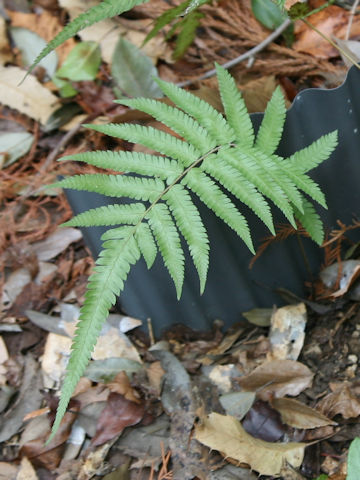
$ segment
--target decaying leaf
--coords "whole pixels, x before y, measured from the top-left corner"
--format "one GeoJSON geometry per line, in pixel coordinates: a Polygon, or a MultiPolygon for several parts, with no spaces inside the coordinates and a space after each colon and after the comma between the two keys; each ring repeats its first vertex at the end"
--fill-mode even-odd
{"type": "Polygon", "coordinates": [[[286,424],[293,427],[303,429],[311,429],[331,425],[337,425],[337,423],[331,420],[318,411],[293,399],[285,398],[274,398],[270,404],[281,414],[282,421],[286,424]]]}
{"type": "Polygon", "coordinates": [[[240,422],[233,417],[212,413],[204,420],[202,424],[197,426],[195,432],[195,436],[197,440],[212,449],[220,451],[223,455],[234,459],[241,463],[246,463],[254,470],[263,475],[278,475],[285,461],[298,468],[302,462],[306,444],[302,443],[272,443],[257,439],[248,434],[242,427],[240,422]]]}
{"type": "Polygon", "coordinates": [[[253,372],[239,379],[238,381],[242,388],[248,391],[258,391],[258,397],[265,400],[269,397],[274,396],[278,398],[287,395],[296,396],[312,384],[313,374],[309,368],[299,362],[291,360],[273,360],[265,363],[256,368],[253,372]]]}
{"type": "Polygon", "coordinates": [[[218,398],[222,406],[228,415],[232,416],[239,420],[242,420],[252,406],[255,400],[256,394],[253,392],[233,392],[222,395],[218,398]]]}
{"type": "Polygon", "coordinates": [[[345,419],[354,418],[360,416],[360,399],[351,391],[351,387],[347,382],[337,387],[335,391],[327,395],[318,403],[317,407],[322,413],[331,418],[340,413],[345,419]]]}
{"type": "Polygon", "coordinates": [[[21,85],[20,83],[24,79],[25,71],[16,66],[8,66],[6,67],[0,66],[0,103],[8,106],[44,124],[50,116],[59,106],[59,100],[32,75],[28,75],[25,81],[21,85]]]}
{"type": "Polygon", "coordinates": [[[144,413],[144,405],[126,399],[123,395],[115,393],[111,393],[108,398],[106,407],[101,414],[98,423],[96,433],[92,440],[92,445],[95,446],[101,445],[117,436],[121,434],[125,427],[139,423],[143,417],[144,413]]]}

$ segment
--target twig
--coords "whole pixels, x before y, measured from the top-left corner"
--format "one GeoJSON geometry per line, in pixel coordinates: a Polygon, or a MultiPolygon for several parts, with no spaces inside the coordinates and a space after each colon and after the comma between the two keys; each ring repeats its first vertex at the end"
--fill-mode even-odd
{"type": "Polygon", "coordinates": [[[348,41],[350,35],[354,17],[356,10],[359,4],[359,0],[355,0],[350,11],[349,21],[348,24],[345,36],[345,41],[348,41]]]}
{"type": "MultiPolygon", "coordinates": [[[[269,36],[256,46],[251,49],[245,53],[227,62],[222,65],[223,68],[228,69],[234,66],[243,61],[252,57],[257,53],[264,49],[278,37],[290,26],[292,22],[290,19],[286,19],[277,29],[272,32],[269,36]]],[[[211,77],[216,74],[216,69],[213,69],[194,79],[185,81],[176,84],[177,86],[182,87],[188,86],[192,84],[197,81],[203,80],[211,77]]]]}

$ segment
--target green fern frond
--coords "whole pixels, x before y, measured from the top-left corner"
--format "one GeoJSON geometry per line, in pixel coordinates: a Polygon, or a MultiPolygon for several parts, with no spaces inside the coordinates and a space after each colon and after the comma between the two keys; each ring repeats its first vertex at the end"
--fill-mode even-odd
{"type": "Polygon", "coordinates": [[[189,143],[197,148],[201,155],[203,155],[216,145],[216,141],[210,137],[205,129],[195,120],[190,116],[186,114],[182,111],[176,108],[169,106],[164,103],[152,99],[140,98],[125,100],[120,100],[116,102],[139,110],[152,116],[157,120],[165,124],[175,132],[185,139],[189,143]]]}
{"type": "Polygon", "coordinates": [[[202,201],[209,208],[231,228],[241,237],[252,253],[255,253],[250,233],[246,219],[238,210],[230,199],[215,183],[209,176],[197,169],[192,169],[187,175],[183,182],[190,187],[193,192],[197,194],[202,201]]]}
{"type": "Polygon", "coordinates": [[[181,245],[180,238],[178,232],[167,206],[163,203],[155,204],[147,215],[148,220],[164,262],[174,282],[178,299],[181,297],[182,287],[184,279],[184,254],[181,245]]]}
{"type": "Polygon", "coordinates": [[[273,154],[277,148],[281,139],[285,120],[286,111],[284,98],[279,87],[277,87],[272,95],[271,99],[267,105],[263,119],[256,137],[255,146],[265,153],[269,155],[273,154]]]}
{"type": "Polygon", "coordinates": [[[81,14],[71,22],[63,28],[59,34],[55,36],[39,54],[30,68],[28,73],[30,73],[41,60],[52,51],[70,38],[76,35],[80,31],[102,20],[119,15],[142,3],[145,3],[149,0],[104,0],[99,4],[94,6],[87,11],[81,14]]]}
{"type": "Polygon", "coordinates": [[[209,245],[207,233],[202,221],[198,210],[194,204],[188,192],[179,184],[174,186],[165,194],[164,199],[168,205],[179,229],[181,233],[187,242],[191,256],[198,273],[200,281],[200,294],[204,291],[207,275],[209,263],[209,245]]]}
{"type": "Polygon", "coordinates": [[[100,194],[111,197],[127,197],[136,200],[144,200],[146,201],[153,200],[159,196],[164,189],[164,185],[162,181],[158,179],[133,177],[124,175],[85,174],[83,175],[76,175],[72,177],[66,178],[54,184],[54,187],[66,188],[78,190],[83,190],[100,194]]]}
{"type": "Polygon", "coordinates": [[[186,167],[198,159],[202,155],[194,146],[183,141],[169,134],[154,128],[131,124],[109,124],[107,125],[87,125],[87,127],[110,136],[121,138],[133,143],[139,143],[151,149],[156,150],[165,155],[180,161],[186,167]]]}
{"type": "Polygon", "coordinates": [[[319,245],[323,244],[324,238],[324,231],[322,222],[320,217],[316,211],[313,205],[306,199],[303,200],[304,213],[298,212],[300,211],[295,211],[296,218],[298,219],[304,228],[309,234],[312,239],[319,245]]]}
{"type": "Polygon", "coordinates": [[[288,160],[289,166],[294,167],[300,172],[305,173],[316,167],[325,160],[329,158],[331,154],[337,146],[337,137],[338,139],[337,130],[328,134],[324,135],[307,147],[294,153],[288,160]]]}
{"type": "Polygon", "coordinates": [[[71,396],[88,363],[95,344],[100,334],[101,329],[111,307],[115,302],[118,291],[122,289],[131,265],[135,264],[140,257],[140,253],[134,238],[130,236],[121,241],[115,240],[106,241],[103,245],[103,249],[96,263],[93,274],[89,278],[87,291],[85,295],[85,302],[80,311],[80,315],[72,345],[71,355],[67,367],[67,373],[62,388],[62,392],[51,434],[48,443],[50,442],[60,425],[61,420],[64,415],[71,396]]]}
{"type": "Polygon", "coordinates": [[[242,145],[252,147],[254,142],[254,131],[250,116],[248,112],[244,101],[241,94],[238,89],[234,80],[227,70],[216,64],[216,68],[218,79],[220,93],[227,121],[234,131],[236,135],[236,140],[238,145],[242,145]]]}
{"type": "Polygon", "coordinates": [[[181,136],[183,140],[157,129],[133,124],[90,126],[94,130],[132,142],[140,143],[160,154],[150,155],[133,152],[91,152],[65,157],[126,174],[103,174],[79,175],[59,181],[56,186],[99,193],[112,197],[125,197],[126,204],[98,208],[78,215],[66,225],[121,225],[107,231],[102,237],[104,249],[100,255],[94,273],[91,277],[76,336],[53,432],[58,428],[73,390],[86,365],[103,322],[122,289],[130,267],[142,256],[150,269],[159,251],[180,297],[184,279],[184,256],[180,235],[184,238],[200,278],[200,291],[204,290],[209,262],[209,244],[206,229],[192,198],[194,194],[242,239],[250,250],[254,251],[247,220],[232,200],[233,196],[249,207],[274,232],[271,211],[266,199],[270,199],[296,228],[294,215],[319,245],[324,237],[320,219],[312,205],[301,192],[325,206],[324,196],[319,186],[305,173],[330,155],[336,144],[336,131],[323,137],[308,147],[285,159],[273,153],[280,139],[284,123],[284,104],[279,91],[275,91],[254,144],[254,133],[240,94],[228,73],[217,66],[222,100],[226,118],[205,102],[171,84],[158,80],[161,89],[175,103],[174,108],[157,101],[140,99],[123,101],[123,103],[152,115],[181,136]],[[128,199],[138,202],[128,204],[128,199]]]}
{"type": "Polygon", "coordinates": [[[164,94],[173,101],[175,105],[183,110],[188,114],[194,117],[198,122],[202,126],[207,130],[211,137],[215,139],[216,143],[222,145],[230,143],[236,137],[235,132],[220,113],[205,101],[182,89],[173,84],[165,82],[159,79],[155,79],[164,94]]]}
{"type": "Polygon", "coordinates": [[[99,226],[105,226],[127,224],[134,225],[141,221],[146,209],[142,203],[134,203],[132,204],[128,204],[120,205],[116,204],[95,208],[79,214],[63,224],[63,226],[76,226],[80,227],[99,226]]]}
{"type": "Polygon", "coordinates": [[[176,161],[165,157],[154,155],[146,154],[139,152],[117,151],[94,151],[75,154],[67,156],[61,158],[61,161],[70,160],[79,161],[105,169],[126,173],[135,173],[141,175],[152,177],[158,177],[163,180],[174,179],[180,175],[183,169],[176,161]]]}
{"type": "Polygon", "coordinates": [[[260,218],[269,229],[274,236],[275,234],[275,230],[269,205],[253,184],[244,178],[240,173],[240,172],[224,161],[222,157],[219,155],[216,161],[210,161],[212,157],[208,157],[203,163],[202,167],[206,173],[208,173],[237,198],[253,210],[256,215],[260,218]]]}

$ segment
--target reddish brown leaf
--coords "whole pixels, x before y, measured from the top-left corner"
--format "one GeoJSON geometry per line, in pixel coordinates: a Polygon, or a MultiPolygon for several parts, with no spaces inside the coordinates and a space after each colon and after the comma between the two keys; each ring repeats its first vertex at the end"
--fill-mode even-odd
{"type": "Polygon", "coordinates": [[[256,401],[243,420],[242,425],[246,432],[256,438],[270,442],[280,441],[286,432],[287,434],[288,428],[282,423],[280,414],[266,402],[260,401],[256,401]]]}
{"type": "Polygon", "coordinates": [[[144,405],[127,400],[123,395],[115,393],[111,393],[108,398],[107,404],[100,416],[97,427],[96,433],[92,440],[92,445],[97,446],[102,444],[121,434],[125,427],[139,423],[143,417],[144,413],[144,405]]]}
{"type": "Polygon", "coordinates": [[[138,392],[132,388],[126,372],[120,371],[116,376],[112,382],[107,382],[107,386],[111,392],[120,394],[124,396],[128,400],[137,403],[141,403],[138,392]]]}

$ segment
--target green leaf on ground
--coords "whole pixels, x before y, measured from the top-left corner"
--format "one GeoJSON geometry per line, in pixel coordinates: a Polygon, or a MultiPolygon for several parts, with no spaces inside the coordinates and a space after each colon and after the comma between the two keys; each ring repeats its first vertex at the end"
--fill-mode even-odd
{"type": "Polygon", "coordinates": [[[83,81],[94,80],[98,72],[101,61],[101,54],[99,46],[96,42],[88,41],[90,42],[81,42],[74,47],[69,54],[62,66],[56,73],[56,77],[64,78],[73,81],[83,81]]]}
{"type": "Polygon", "coordinates": [[[157,70],[150,58],[134,45],[125,39],[120,37],[114,52],[111,71],[114,82],[114,93],[119,99],[125,95],[133,97],[161,98],[164,95],[153,78],[158,76],[157,70]]]}
{"type": "MultiPolygon", "coordinates": [[[[35,33],[25,28],[17,27],[11,27],[10,32],[11,38],[17,48],[20,49],[23,66],[28,67],[33,63],[37,55],[38,51],[46,46],[46,41],[35,33]]],[[[53,76],[56,70],[58,62],[58,58],[56,52],[53,51],[45,58],[40,61],[39,65],[45,69],[50,79],[53,76]]]]}
{"type": "Polygon", "coordinates": [[[346,480],[359,480],[360,464],[360,437],[356,437],[352,442],[349,449],[348,458],[347,468],[348,472],[347,475],[346,480]]]}

